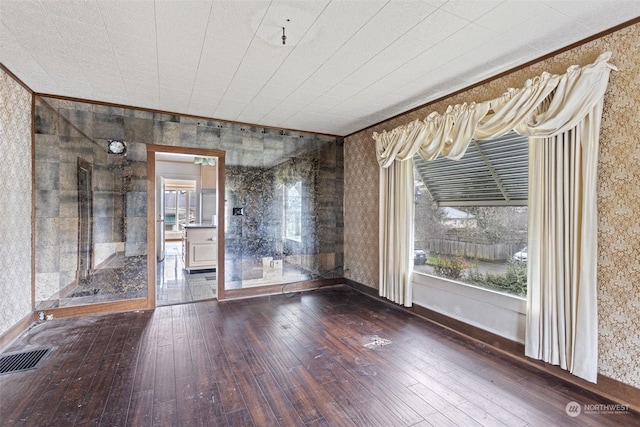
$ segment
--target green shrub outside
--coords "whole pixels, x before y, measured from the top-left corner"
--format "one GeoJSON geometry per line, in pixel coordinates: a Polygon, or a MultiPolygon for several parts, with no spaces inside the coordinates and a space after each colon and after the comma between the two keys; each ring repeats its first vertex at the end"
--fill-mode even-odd
{"type": "Polygon", "coordinates": [[[503,274],[496,274],[488,273],[484,274],[475,269],[469,271],[467,275],[467,281],[476,285],[493,289],[499,290],[521,296],[526,296],[527,288],[527,263],[512,260],[508,260],[507,265],[507,271],[503,274]]]}
{"type": "Polygon", "coordinates": [[[459,254],[453,255],[440,255],[436,254],[433,265],[435,274],[442,277],[459,280],[463,278],[463,274],[465,270],[469,270],[475,266],[459,254]]]}
{"type": "Polygon", "coordinates": [[[507,261],[507,271],[503,274],[483,273],[479,271],[474,263],[460,255],[448,255],[432,254],[427,261],[427,263],[433,265],[435,274],[441,277],[462,281],[486,288],[498,290],[520,296],[526,296],[527,288],[527,264],[524,262],[516,261],[511,259],[507,261]]]}

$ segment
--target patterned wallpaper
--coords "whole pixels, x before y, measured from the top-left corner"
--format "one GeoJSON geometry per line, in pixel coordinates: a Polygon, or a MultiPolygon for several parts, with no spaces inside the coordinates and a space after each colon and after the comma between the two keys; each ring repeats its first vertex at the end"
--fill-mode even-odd
{"type": "Polygon", "coordinates": [[[599,342],[599,370],[601,374],[636,387],[640,387],[640,316],[640,259],[638,253],[640,242],[640,133],[640,57],[635,53],[640,43],[640,24],[635,24],[611,34],[472,89],[355,134],[345,139],[345,259],[346,277],[377,289],[378,227],[378,171],[371,134],[375,131],[389,130],[418,118],[423,118],[433,111],[444,112],[446,106],[463,102],[487,100],[501,95],[508,87],[521,87],[526,79],[540,74],[544,71],[561,74],[572,64],[585,65],[591,63],[604,51],[613,51],[611,62],[620,70],[611,74],[609,87],[605,99],[601,136],[598,185],[599,231],[598,290],[599,342]]]}
{"type": "Polygon", "coordinates": [[[378,238],[379,222],[378,208],[379,196],[379,173],[375,150],[375,142],[370,136],[371,132],[361,132],[345,140],[344,149],[345,164],[344,171],[344,254],[345,258],[344,271],[344,277],[377,289],[379,278],[378,254],[379,242],[378,238]]]}
{"type": "Polygon", "coordinates": [[[0,293],[0,335],[32,312],[31,291],[31,191],[32,180],[31,147],[31,94],[0,68],[0,219],[0,293]]]}

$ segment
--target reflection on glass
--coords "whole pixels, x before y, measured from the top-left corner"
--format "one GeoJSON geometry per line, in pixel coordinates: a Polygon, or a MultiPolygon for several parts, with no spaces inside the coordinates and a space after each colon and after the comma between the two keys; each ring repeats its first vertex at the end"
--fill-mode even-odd
{"type": "Polygon", "coordinates": [[[341,146],[336,140],[309,139],[299,138],[292,146],[289,157],[275,159],[267,158],[268,151],[264,149],[261,165],[227,165],[225,177],[226,181],[225,288],[231,289],[282,284],[318,279],[340,277],[342,273],[342,256],[341,233],[336,230],[341,226],[342,210],[342,193],[340,185],[342,163],[341,146]]]}
{"type": "Polygon", "coordinates": [[[36,270],[35,281],[37,308],[44,309],[147,297],[146,230],[146,151],[136,150],[134,144],[129,144],[127,154],[109,154],[108,139],[120,138],[124,128],[123,120],[108,114],[88,108],[87,104],[36,97],[35,128],[35,143],[37,153],[34,168],[36,194],[35,213],[36,270]]]}
{"type": "Polygon", "coordinates": [[[285,238],[299,242],[301,241],[302,209],[302,181],[298,181],[286,186],[284,209],[285,227],[285,238]]]}
{"type": "MultiPolygon", "coordinates": [[[[334,137],[251,127],[211,120],[206,120],[36,96],[35,126],[35,299],[46,308],[143,297],[147,296],[147,171],[146,144],[207,148],[225,151],[225,204],[218,207],[215,201],[216,184],[200,188],[202,194],[194,194],[191,188],[174,189],[174,202],[167,201],[167,226],[195,221],[213,221],[224,212],[225,234],[225,279],[234,288],[341,276],[343,263],[342,221],[343,193],[343,140],[334,137]],[[108,140],[124,140],[127,145],[126,155],[107,154],[108,140]],[[243,215],[233,215],[234,208],[241,208],[243,215]],[[87,163],[79,168],[78,157],[87,163]]],[[[159,190],[155,199],[163,199],[164,192],[159,190]]],[[[165,221],[160,214],[156,221],[165,221]]]]}
{"type": "Polygon", "coordinates": [[[78,268],[77,279],[87,279],[92,268],[93,248],[92,209],[93,204],[92,187],[92,177],[91,179],[92,168],[90,163],[78,157],[77,177],[78,187],[78,231],[78,268]]]}

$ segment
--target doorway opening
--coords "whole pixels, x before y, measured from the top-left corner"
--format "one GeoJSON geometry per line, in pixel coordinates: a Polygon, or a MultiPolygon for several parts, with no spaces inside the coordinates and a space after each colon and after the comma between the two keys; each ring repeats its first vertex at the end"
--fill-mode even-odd
{"type": "Polygon", "coordinates": [[[218,211],[223,208],[224,200],[220,192],[223,186],[224,156],[216,150],[204,150],[180,148],[152,146],[148,153],[148,162],[153,163],[155,185],[153,207],[155,227],[148,227],[153,236],[148,239],[153,242],[155,281],[155,306],[170,305],[217,298],[220,285],[224,286],[223,268],[224,236],[218,223],[218,211]]]}

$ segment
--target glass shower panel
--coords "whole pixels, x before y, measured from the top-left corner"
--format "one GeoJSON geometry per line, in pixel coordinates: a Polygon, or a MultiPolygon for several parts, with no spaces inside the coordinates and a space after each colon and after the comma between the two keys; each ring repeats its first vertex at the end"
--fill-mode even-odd
{"type": "Polygon", "coordinates": [[[35,216],[35,285],[37,309],[45,310],[50,308],[81,305],[147,297],[146,186],[146,150],[141,150],[133,143],[129,143],[125,152],[114,153],[110,149],[112,139],[122,139],[124,131],[124,117],[114,115],[112,110],[89,107],[85,103],[35,97],[35,148],[34,183],[36,191],[35,216]]]}
{"type": "Polygon", "coordinates": [[[341,246],[337,245],[337,227],[341,227],[342,209],[341,187],[337,184],[341,179],[342,157],[341,146],[336,139],[302,135],[289,136],[284,133],[265,129],[262,133],[237,132],[242,128],[234,128],[222,133],[222,140],[236,138],[242,141],[241,145],[236,143],[227,154],[225,174],[226,202],[225,212],[226,278],[226,289],[283,284],[328,277],[341,277],[341,246]]]}
{"type": "Polygon", "coordinates": [[[284,186],[284,201],[285,199],[283,215],[285,220],[284,223],[284,239],[300,242],[302,241],[302,181],[296,181],[295,182],[284,186]]]}
{"type": "MultiPolygon", "coordinates": [[[[143,297],[147,296],[147,192],[147,144],[206,148],[225,151],[225,205],[217,207],[220,216],[225,211],[225,263],[228,288],[280,284],[310,279],[341,277],[343,262],[343,142],[341,138],[165,114],[37,96],[35,118],[35,285],[36,299],[44,308],[143,297]],[[127,149],[119,154],[109,152],[110,140],[124,141],[127,149]],[[78,172],[79,159],[89,165],[92,183],[89,189],[89,169],[78,172]],[[85,280],[104,277],[104,287],[85,280]],[[83,196],[92,203],[83,202],[83,196]]],[[[196,221],[207,221],[210,215],[199,215],[206,208],[185,187],[181,219],[175,199],[173,223],[191,222],[194,204],[196,221]]]]}

